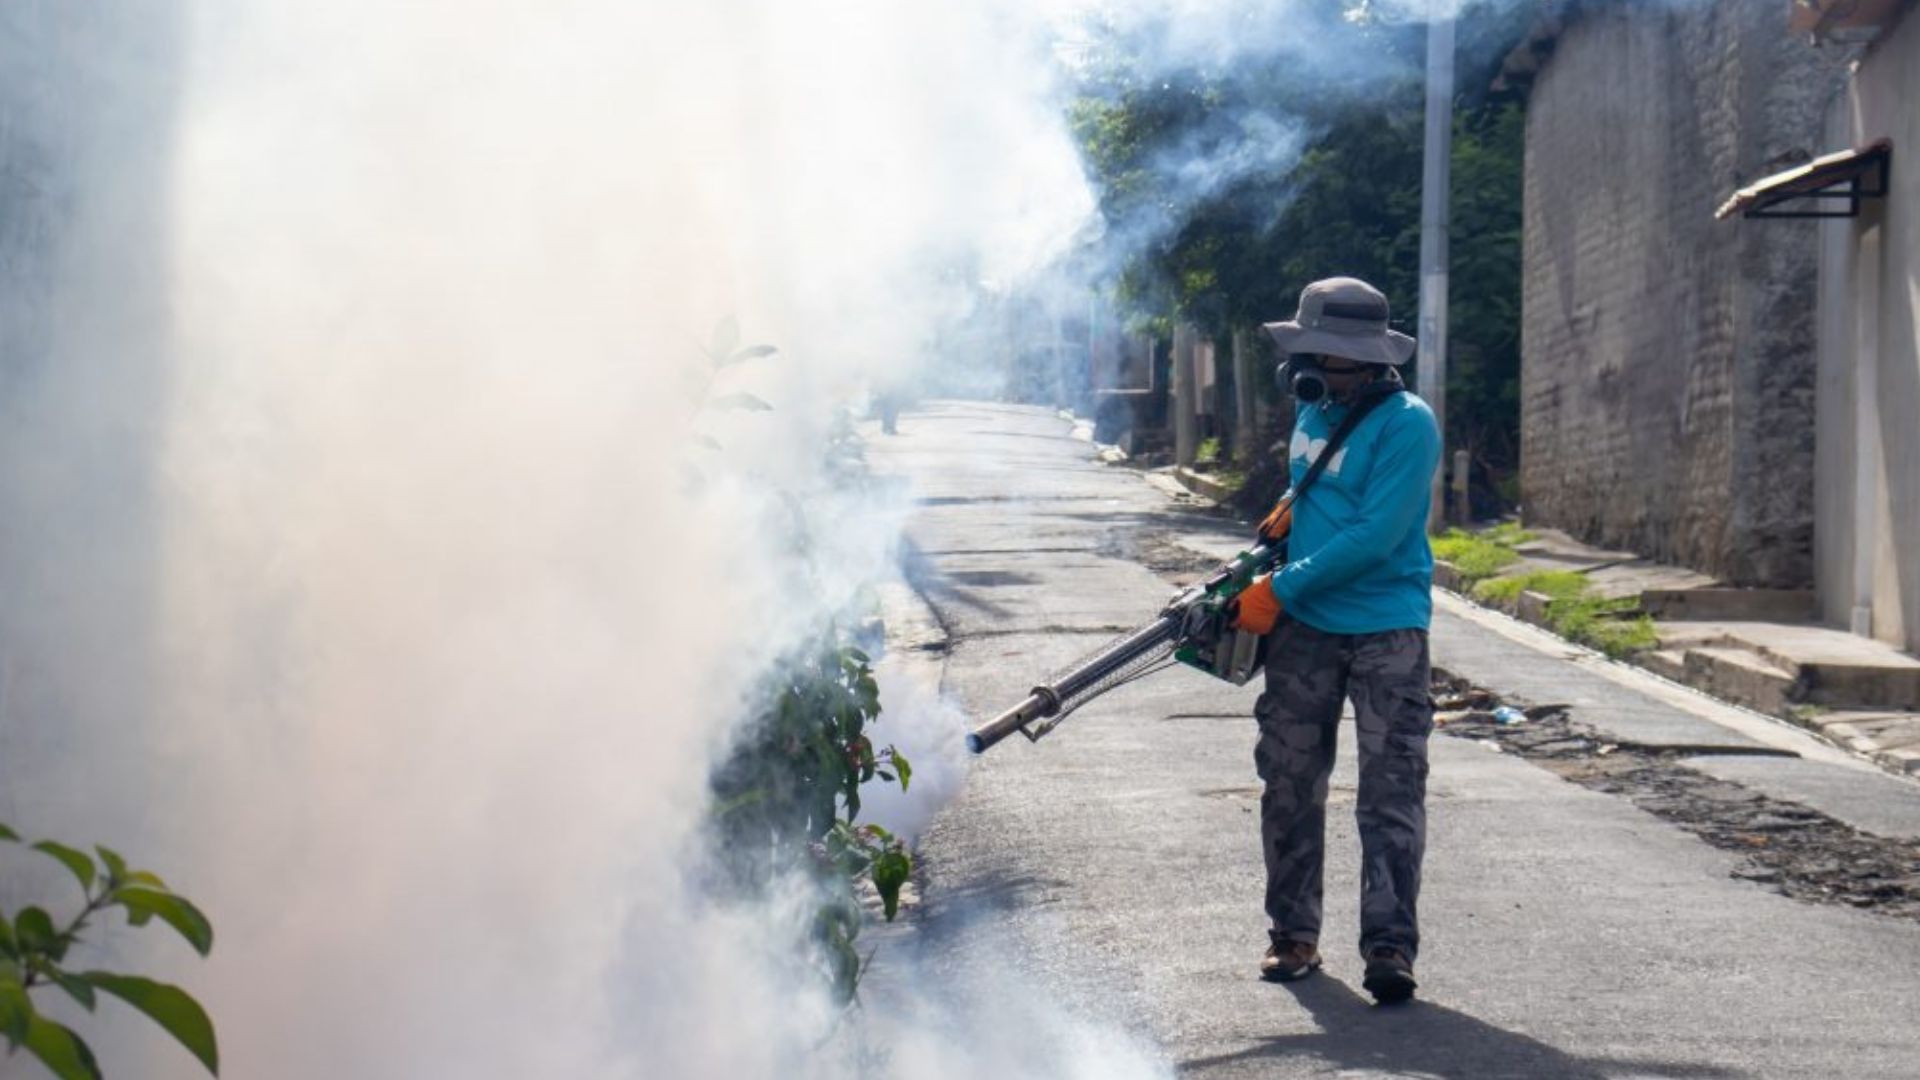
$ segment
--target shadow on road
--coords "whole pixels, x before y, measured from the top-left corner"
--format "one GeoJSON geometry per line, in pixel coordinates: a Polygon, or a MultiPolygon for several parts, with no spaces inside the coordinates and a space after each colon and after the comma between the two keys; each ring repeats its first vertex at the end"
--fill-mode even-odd
{"type": "Polygon", "coordinates": [[[1460,1080],[1605,1080],[1624,1077],[1684,1080],[1743,1077],[1744,1072],[1708,1064],[1575,1057],[1527,1036],[1507,1031],[1456,1011],[1420,999],[1404,1007],[1380,1008],[1342,982],[1324,974],[1284,987],[1309,1011],[1319,1032],[1271,1037],[1243,1051],[1179,1062],[1181,1074],[1203,1076],[1214,1070],[1239,1072],[1267,1061],[1304,1058],[1320,1061],[1344,1076],[1350,1070],[1393,1076],[1413,1076],[1460,1080]]]}
{"type": "Polygon", "coordinates": [[[902,542],[901,568],[909,585],[929,602],[937,612],[943,603],[964,605],[994,619],[1007,620],[1012,614],[1007,608],[982,598],[972,591],[961,587],[932,560],[923,555],[912,542],[902,542]]]}

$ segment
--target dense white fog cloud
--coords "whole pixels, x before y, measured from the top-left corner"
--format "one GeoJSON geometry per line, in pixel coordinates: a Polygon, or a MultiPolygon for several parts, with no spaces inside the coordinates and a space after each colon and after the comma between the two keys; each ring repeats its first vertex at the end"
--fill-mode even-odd
{"type": "MultiPolygon", "coordinates": [[[[868,1057],[822,1039],[835,1010],[816,990],[766,977],[800,892],[776,893],[770,910],[714,909],[688,883],[706,782],[758,671],[886,574],[903,502],[833,489],[820,470],[836,409],[925,355],[982,291],[1025,282],[1093,226],[1093,201],[1062,116],[1061,38],[1090,15],[1080,3],[727,0],[698,4],[190,0],[176,5],[15,3],[0,14],[0,219],[0,766],[0,815],[27,832],[120,845],[203,903],[221,935],[206,963],[149,934],[108,933],[107,950],[194,990],[218,1020],[229,1076],[285,1079],[839,1074],[860,1066],[903,1075],[1152,1075],[1160,1066],[1124,1036],[1023,1009],[1020,1040],[960,1047],[944,1001],[913,1002],[876,1024],[901,1052],[868,1057]],[[713,326],[727,316],[781,353],[720,372],[713,392],[756,394],[772,412],[703,411],[685,392],[713,326]],[[816,541],[800,560],[766,539],[797,519],[816,541]]],[[[1323,56],[1303,47],[1284,7],[1253,23],[1243,3],[1104,4],[1095,15],[1137,36],[1141,63],[1323,56]]],[[[876,800],[882,818],[913,829],[958,787],[957,717],[926,687],[888,678],[888,738],[926,759],[920,798],[876,800]]],[[[1254,116],[1172,169],[1199,194],[1248,172],[1283,168],[1298,146],[1286,117],[1254,116]]],[[[184,1078],[198,1066],[145,1026],[109,1020],[101,1046],[109,1074],[184,1078]]]]}
{"type": "MultiPolygon", "coordinates": [[[[796,1075],[828,1026],[830,1003],[765,976],[783,932],[775,912],[717,914],[683,878],[711,764],[758,670],[884,572],[900,508],[835,495],[818,474],[831,415],[877,373],[910,357],[966,298],[949,265],[1012,280],[1052,258],[1092,205],[1050,99],[1044,40],[1013,6],[908,13],[879,2],[814,5],[203,3],[163,17],[132,3],[78,14],[38,5],[8,13],[15,45],[52,58],[10,75],[9,166],[59,201],[9,195],[45,228],[7,238],[41,292],[9,302],[9,332],[33,349],[9,366],[6,593],[34,601],[7,618],[6,815],[25,828],[109,840],[164,868],[215,917],[221,940],[206,964],[123,933],[109,943],[197,991],[219,1022],[230,1076],[796,1075]],[[757,394],[773,412],[702,413],[682,392],[712,326],[728,315],[782,353],[723,371],[714,392],[757,394]],[[824,523],[805,562],[782,557],[767,531],[789,525],[795,495],[824,523]]],[[[192,1075],[197,1066],[157,1035],[121,1024],[102,1048],[150,1075],[192,1075]]],[[[925,696],[893,708],[886,722],[933,755],[956,718],[925,696]]]]}

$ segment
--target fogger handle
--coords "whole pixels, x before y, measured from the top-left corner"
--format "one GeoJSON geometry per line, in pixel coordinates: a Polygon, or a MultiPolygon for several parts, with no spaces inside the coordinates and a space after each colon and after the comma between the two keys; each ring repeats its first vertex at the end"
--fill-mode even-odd
{"type": "Polygon", "coordinates": [[[1037,688],[1024,701],[975,729],[965,737],[966,744],[971,753],[980,754],[1025,725],[1055,712],[1058,707],[1051,694],[1037,688]]]}

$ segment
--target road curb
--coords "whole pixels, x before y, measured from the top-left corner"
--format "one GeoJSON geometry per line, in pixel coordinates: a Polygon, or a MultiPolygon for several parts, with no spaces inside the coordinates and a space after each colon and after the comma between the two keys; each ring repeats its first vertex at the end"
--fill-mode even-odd
{"type": "MultiPolygon", "coordinates": [[[[1733,707],[1758,713],[1808,732],[1823,741],[1898,776],[1920,779],[1920,744],[1901,739],[1901,746],[1886,746],[1874,735],[1850,729],[1856,717],[1848,713],[1872,715],[1871,709],[1849,710],[1834,714],[1797,708],[1772,685],[1731,694],[1725,692],[1733,685],[1746,686],[1774,673],[1734,667],[1737,657],[1720,657],[1724,650],[1702,647],[1685,650],[1685,662],[1675,662],[1660,649],[1625,657],[1618,662],[1733,707]]],[[[1523,591],[1511,609],[1475,600],[1459,570],[1447,561],[1435,559],[1433,583],[1474,608],[1507,615],[1571,645],[1577,644],[1557,633],[1548,619],[1549,597],[1523,591]]],[[[1901,727],[1900,735],[1920,734],[1920,717],[1914,717],[1901,727]]],[[[1876,719],[1892,719],[1893,710],[1881,710],[1876,719]]],[[[1785,684],[1787,676],[1777,675],[1774,680],[1785,684]]]]}
{"type": "Polygon", "coordinates": [[[1229,502],[1237,490],[1210,477],[1184,466],[1173,467],[1172,472],[1176,480],[1189,490],[1223,504],[1229,502]]]}

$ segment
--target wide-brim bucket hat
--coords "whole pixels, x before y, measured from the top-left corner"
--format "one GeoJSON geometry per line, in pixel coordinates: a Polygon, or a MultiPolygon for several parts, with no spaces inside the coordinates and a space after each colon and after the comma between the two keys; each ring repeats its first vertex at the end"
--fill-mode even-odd
{"type": "Polygon", "coordinates": [[[1294,320],[1263,324],[1283,353],[1325,354],[1347,358],[1358,362],[1401,366],[1414,355],[1416,344],[1414,338],[1389,328],[1390,309],[1384,294],[1366,282],[1353,277],[1335,277],[1311,283],[1302,291],[1294,320]]]}

